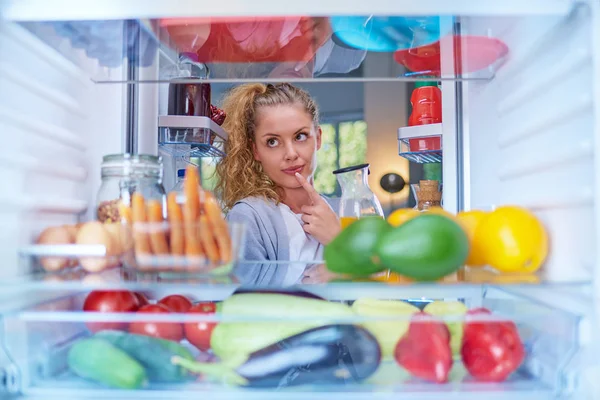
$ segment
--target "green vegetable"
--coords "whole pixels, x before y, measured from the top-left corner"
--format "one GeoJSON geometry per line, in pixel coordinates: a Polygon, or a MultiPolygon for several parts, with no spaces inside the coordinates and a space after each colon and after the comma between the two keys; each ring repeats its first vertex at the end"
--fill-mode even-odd
{"type": "Polygon", "coordinates": [[[359,219],[344,229],[325,247],[324,256],[327,268],[331,271],[336,273],[349,274],[361,276],[367,276],[382,271],[384,268],[380,265],[373,262],[372,255],[379,239],[389,231],[391,227],[384,218],[377,217],[365,217],[359,219]]]}
{"type": "MultiPolygon", "coordinates": [[[[423,311],[432,315],[441,317],[448,316],[459,316],[467,314],[468,309],[464,303],[457,301],[435,301],[428,304],[423,311]]],[[[451,335],[450,345],[454,356],[459,356],[461,350],[464,327],[464,323],[461,321],[451,321],[446,323],[447,326],[451,335]]]]}
{"type": "Polygon", "coordinates": [[[75,343],[68,352],[68,366],[75,374],[83,378],[89,379],[108,386],[124,389],[137,389],[143,386],[147,381],[146,372],[142,365],[123,351],[104,340],[95,338],[81,340],[75,343]]]}
{"type": "Polygon", "coordinates": [[[376,256],[382,265],[400,274],[416,280],[437,280],[455,271],[464,264],[469,252],[469,241],[463,229],[455,222],[445,216],[425,213],[408,221],[392,230],[381,238],[375,250],[376,256]]]}
{"type": "Polygon", "coordinates": [[[293,296],[284,294],[258,293],[243,293],[234,295],[225,300],[221,304],[221,314],[227,316],[256,318],[256,321],[244,322],[221,322],[214,328],[211,338],[211,347],[214,353],[223,360],[233,360],[244,359],[251,353],[281,340],[312,328],[329,324],[334,317],[354,316],[353,310],[345,304],[329,302],[324,300],[293,296]],[[305,319],[300,322],[272,321],[274,319],[295,317],[305,319]],[[261,317],[272,320],[271,321],[260,320],[261,317]]]}
{"type": "Polygon", "coordinates": [[[100,339],[105,340],[121,350],[125,352],[139,362],[146,370],[149,379],[153,382],[180,382],[191,378],[191,376],[184,368],[171,364],[172,357],[176,356],[193,361],[193,357],[188,349],[176,342],[147,336],[112,330],[105,330],[97,333],[94,337],[100,339]]]}
{"type": "Polygon", "coordinates": [[[410,322],[410,315],[420,311],[417,307],[407,302],[396,300],[382,300],[367,298],[356,299],[351,308],[359,315],[369,317],[382,317],[384,318],[397,317],[399,320],[391,321],[368,321],[360,324],[373,334],[379,343],[382,351],[382,356],[384,360],[393,358],[395,346],[408,329],[410,322]]]}

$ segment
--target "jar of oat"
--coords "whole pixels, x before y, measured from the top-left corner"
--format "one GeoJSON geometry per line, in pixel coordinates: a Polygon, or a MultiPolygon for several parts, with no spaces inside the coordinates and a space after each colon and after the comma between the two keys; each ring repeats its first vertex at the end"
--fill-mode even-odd
{"type": "Polygon", "coordinates": [[[104,156],[101,166],[101,185],[98,191],[96,204],[97,208],[97,217],[99,221],[104,222],[108,221],[119,222],[125,217],[121,214],[122,206],[129,206],[131,197],[134,192],[140,192],[148,200],[159,200],[163,205],[163,215],[166,216],[166,199],[165,190],[162,184],[163,170],[162,159],[156,156],[148,155],[116,154],[104,156]]]}

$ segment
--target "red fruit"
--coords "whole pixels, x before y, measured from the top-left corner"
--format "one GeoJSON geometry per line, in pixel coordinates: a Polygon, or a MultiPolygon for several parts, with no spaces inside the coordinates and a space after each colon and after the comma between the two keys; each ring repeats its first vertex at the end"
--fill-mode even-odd
{"type": "Polygon", "coordinates": [[[422,319],[429,314],[421,313],[414,314],[407,332],[397,344],[394,355],[397,363],[403,367],[414,376],[436,382],[443,383],[447,381],[449,373],[452,367],[452,352],[450,346],[450,334],[446,325],[440,321],[422,319]]]}
{"type": "Polygon", "coordinates": [[[163,298],[157,303],[163,304],[173,312],[180,313],[184,313],[188,311],[192,307],[192,303],[187,297],[180,295],[171,295],[163,298]]]}
{"type": "MultiPolygon", "coordinates": [[[[216,322],[190,322],[184,324],[185,336],[189,342],[199,349],[203,351],[209,350],[211,346],[210,344],[212,332],[217,324],[216,322]]],[[[188,313],[211,314],[215,314],[216,310],[216,304],[209,302],[201,302],[191,307],[188,313]]]]}
{"type": "MultiPolygon", "coordinates": [[[[178,323],[145,321],[136,321],[130,323],[128,332],[176,341],[180,341],[183,337],[183,330],[182,325],[178,323]]],[[[139,313],[167,314],[171,312],[167,307],[161,304],[156,304],[152,305],[147,305],[139,309],[138,312],[139,313]]]]}
{"type": "MultiPolygon", "coordinates": [[[[477,380],[491,382],[502,382],[521,365],[525,357],[525,351],[516,326],[512,321],[471,321],[467,320],[464,327],[463,341],[461,352],[463,363],[470,374],[477,380]]],[[[491,315],[490,311],[484,308],[479,308],[469,311],[467,315],[491,315]]]]}
{"type": "MultiPolygon", "coordinates": [[[[129,312],[135,312],[139,307],[139,301],[133,292],[127,291],[93,291],[89,293],[84,302],[83,309],[86,312],[102,312],[106,313],[129,312]]],[[[123,330],[127,329],[128,322],[117,322],[90,322],[86,323],[89,330],[93,332],[110,329],[119,330],[123,330]]]]}

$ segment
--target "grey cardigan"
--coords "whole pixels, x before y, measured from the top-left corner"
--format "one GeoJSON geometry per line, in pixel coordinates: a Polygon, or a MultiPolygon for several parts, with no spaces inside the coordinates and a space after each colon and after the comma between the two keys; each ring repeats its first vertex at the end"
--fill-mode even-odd
{"type": "MultiPolygon", "coordinates": [[[[290,240],[285,223],[279,209],[273,201],[258,197],[249,197],[237,202],[227,214],[227,220],[231,222],[244,223],[246,227],[244,247],[242,251],[242,258],[250,263],[239,262],[235,272],[238,278],[243,283],[256,285],[275,284],[282,282],[286,274],[286,265],[281,263],[266,263],[254,261],[289,261],[289,250],[290,240]]],[[[330,199],[325,198],[329,203],[330,199]]]]}

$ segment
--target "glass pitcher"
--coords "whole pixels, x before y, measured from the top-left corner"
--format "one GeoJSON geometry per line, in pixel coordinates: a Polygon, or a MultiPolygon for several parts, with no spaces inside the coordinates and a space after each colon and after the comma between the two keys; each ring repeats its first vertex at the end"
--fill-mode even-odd
{"type": "Polygon", "coordinates": [[[341,225],[343,229],[350,224],[359,218],[366,216],[377,216],[384,217],[382,207],[378,199],[371,190],[368,184],[369,164],[359,164],[361,165],[351,166],[333,171],[341,187],[342,192],[338,214],[340,218],[341,225]]]}

